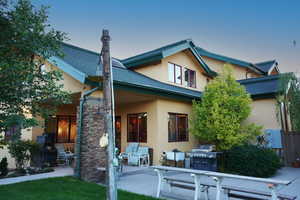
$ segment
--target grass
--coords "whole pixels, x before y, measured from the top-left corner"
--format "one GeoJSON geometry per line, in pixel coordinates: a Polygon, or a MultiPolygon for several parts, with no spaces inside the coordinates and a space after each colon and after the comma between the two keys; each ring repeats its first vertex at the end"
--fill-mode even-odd
{"type": "MultiPolygon", "coordinates": [[[[81,181],[72,177],[62,177],[58,178],[51,178],[39,180],[0,186],[0,199],[11,200],[102,200],[106,199],[106,191],[105,187],[93,183],[89,183],[81,181]]],[[[118,191],[118,200],[156,200],[153,198],[124,191],[118,191]]]]}

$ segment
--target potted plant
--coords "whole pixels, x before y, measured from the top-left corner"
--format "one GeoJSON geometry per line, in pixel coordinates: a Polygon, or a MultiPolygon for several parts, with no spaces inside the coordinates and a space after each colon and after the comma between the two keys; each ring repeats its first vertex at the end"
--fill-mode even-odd
{"type": "Polygon", "coordinates": [[[293,167],[296,168],[300,168],[300,157],[296,158],[296,159],[292,164],[293,167]]]}

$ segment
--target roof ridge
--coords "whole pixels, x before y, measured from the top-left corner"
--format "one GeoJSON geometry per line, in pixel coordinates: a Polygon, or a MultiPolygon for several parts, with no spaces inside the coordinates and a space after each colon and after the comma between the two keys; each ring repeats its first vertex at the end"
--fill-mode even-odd
{"type": "Polygon", "coordinates": [[[277,75],[272,75],[260,77],[246,79],[238,80],[236,80],[240,83],[245,83],[260,82],[270,80],[271,80],[275,79],[280,78],[281,74],[275,74],[277,75]]]}
{"type": "Polygon", "coordinates": [[[196,48],[206,52],[212,54],[219,56],[224,57],[231,59],[236,60],[240,62],[243,62],[249,65],[254,64],[251,62],[247,61],[236,58],[235,58],[228,56],[217,53],[212,52],[201,47],[197,46],[196,47],[196,48]]]}
{"type": "Polygon", "coordinates": [[[152,53],[156,51],[161,50],[165,48],[167,48],[173,45],[174,45],[184,42],[189,42],[192,40],[190,39],[186,39],[182,40],[179,41],[175,42],[174,42],[170,44],[168,44],[158,48],[152,50],[146,51],[142,53],[129,57],[126,58],[121,60],[122,61],[123,61],[136,58],[136,57],[145,55],[146,54],[152,53]]]}
{"type": "Polygon", "coordinates": [[[276,59],[271,60],[265,61],[255,63],[255,65],[266,64],[267,63],[276,62],[276,59]]]}
{"type": "MultiPolygon", "coordinates": [[[[66,45],[72,48],[78,49],[79,50],[84,51],[95,54],[95,55],[99,56],[101,54],[97,52],[95,52],[95,51],[84,48],[77,46],[75,46],[75,45],[64,42],[60,42],[64,45],[66,45]]],[[[121,62],[121,59],[120,59],[113,57],[112,58],[114,59],[120,62],[121,62]]]]}
{"type": "Polygon", "coordinates": [[[72,48],[73,48],[84,51],[95,54],[99,55],[101,53],[98,53],[94,51],[87,49],[77,46],[75,46],[75,45],[64,42],[60,42],[64,45],[66,45],[72,48]]]}

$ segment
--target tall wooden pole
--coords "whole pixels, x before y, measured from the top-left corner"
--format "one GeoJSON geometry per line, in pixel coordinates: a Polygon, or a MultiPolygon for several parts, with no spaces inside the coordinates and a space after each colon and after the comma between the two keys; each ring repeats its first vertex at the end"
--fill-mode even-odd
{"type": "Polygon", "coordinates": [[[107,184],[107,191],[106,200],[117,200],[116,174],[114,165],[115,161],[115,134],[113,130],[113,110],[114,110],[113,106],[112,81],[112,72],[110,52],[110,38],[108,30],[103,30],[102,36],[101,40],[103,45],[102,48],[103,75],[103,91],[105,118],[105,122],[104,129],[108,136],[108,144],[106,152],[107,154],[106,176],[107,184]]]}

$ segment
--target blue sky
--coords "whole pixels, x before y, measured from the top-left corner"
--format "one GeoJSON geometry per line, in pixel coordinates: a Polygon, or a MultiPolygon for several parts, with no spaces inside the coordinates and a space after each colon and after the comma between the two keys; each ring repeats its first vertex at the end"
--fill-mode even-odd
{"type": "Polygon", "coordinates": [[[300,71],[300,29],[300,1],[258,0],[245,1],[233,0],[194,0],[185,1],[173,0],[153,0],[149,1],[139,0],[106,1],[92,0],[81,1],[77,0],[34,0],[35,5],[43,4],[51,6],[49,13],[49,21],[56,29],[66,32],[70,39],[69,43],[92,50],[99,51],[101,45],[100,36],[103,28],[109,29],[112,39],[112,56],[119,58],[124,58],[157,48],[164,45],[184,39],[190,38],[201,47],[214,52],[252,62],[256,62],[275,59],[279,62],[281,71],[300,71]],[[296,46],[293,45],[293,39],[297,42],[296,46]]]}

